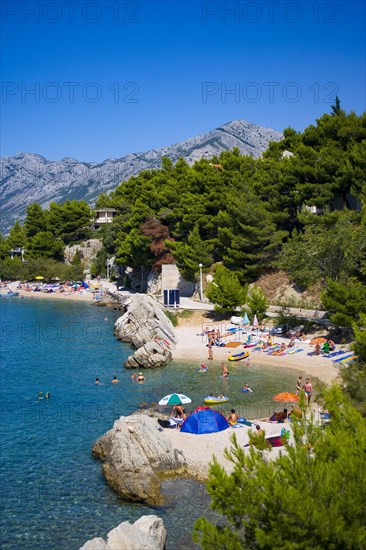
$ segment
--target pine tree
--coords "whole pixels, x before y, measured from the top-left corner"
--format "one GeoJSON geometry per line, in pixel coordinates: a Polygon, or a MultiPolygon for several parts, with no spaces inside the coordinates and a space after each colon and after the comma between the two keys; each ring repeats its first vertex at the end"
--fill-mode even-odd
{"type": "Polygon", "coordinates": [[[243,287],[240,283],[236,274],[220,264],[216,269],[213,278],[213,282],[209,284],[206,291],[206,295],[210,301],[214,304],[215,310],[220,313],[231,313],[235,312],[236,308],[241,306],[245,303],[248,291],[247,286],[243,287]]]}
{"type": "Polygon", "coordinates": [[[331,423],[323,429],[312,422],[303,413],[302,418],[292,423],[293,441],[286,445],[286,450],[273,460],[266,458],[267,451],[256,450],[253,445],[247,454],[238,444],[234,433],[232,437],[232,448],[226,451],[226,457],[233,463],[233,471],[229,474],[214,460],[210,468],[207,490],[211,497],[211,507],[223,518],[214,524],[203,518],[196,521],[193,539],[205,550],[233,549],[272,550],[325,550],[360,550],[366,546],[366,487],[365,464],[366,442],[366,421],[343,396],[338,386],[333,386],[325,395],[325,405],[331,414],[331,423]]]}

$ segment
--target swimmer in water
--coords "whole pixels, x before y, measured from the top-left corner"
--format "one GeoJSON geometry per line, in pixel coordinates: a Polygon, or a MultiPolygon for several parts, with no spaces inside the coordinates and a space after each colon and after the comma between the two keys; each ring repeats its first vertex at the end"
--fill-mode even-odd
{"type": "Polygon", "coordinates": [[[136,373],[132,373],[134,374],[130,377],[134,380],[136,380],[138,377],[136,373]]]}
{"type": "Polygon", "coordinates": [[[119,379],[118,381],[117,376],[114,376],[113,381],[112,379],[112,383],[116,384],[119,383],[119,379]]]}
{"type": "Polygon", "coordinates": [[[100,379],[97,377],[96,376],[95,383],[96,384],[100,384],[100,379]]]}
{"type": "Polygon", "coordinates": [[[144,381],[145,379],[145,378],[142,373],[143,372],[140,372],[138,378],[137,376],[137,381],[144,381]]]}

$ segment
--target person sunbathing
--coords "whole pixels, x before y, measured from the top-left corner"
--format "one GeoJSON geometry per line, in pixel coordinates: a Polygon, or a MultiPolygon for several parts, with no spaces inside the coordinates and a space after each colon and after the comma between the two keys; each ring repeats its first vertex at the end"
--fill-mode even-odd
{"type": "Polygon", "coordinates": [[[281,412],[274,412],[272,416],[269,418],[265,418],[261,419],[261,421],[268,422],[282,422],[287,419],[288,415],[288,412],[286,408],[281,412]]]}

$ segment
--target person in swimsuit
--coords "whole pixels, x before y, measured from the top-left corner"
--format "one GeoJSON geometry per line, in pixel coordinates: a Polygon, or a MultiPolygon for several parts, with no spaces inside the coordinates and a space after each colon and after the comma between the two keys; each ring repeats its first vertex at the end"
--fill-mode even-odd
{"type": "Polygon", "coordinates": [[[299,376],[296,383],[296,395],[300,395],[299,394],[303,387],[303,377],[301,376],[299,376]]]}
{"type": "Polygon", "coordinates": [[[223,372],[222,376],[225,377],[227,377],[229,373],[227,367],[224,363],[221,363],[222,372],[223,372]]]}
{"type": "Polygon", "coordinates": [[[112,383],[116,384],[119,383],[119,379],[118,381],[117,376],[114,376],[113,381],[112,379],[112,383]]]}
{"type": "Polygon", "coordinates": [[[140,372],[138,378],[137,376],[137,381],[144,381],[145,379],[145,378],[142,372],[140,372]]]}
{"type": "Polygon", "coordinates": [[[208,347],[208,360],[213,360],[213,352],[212,347],[210,344],[208,347]]]}
{"type": "Polygon", "coordinates": [[[307,378],[304,385],[304,388],[303,388],[307,397],[308,405],[309,407],[312,394],[312,385],[309,379],[310,378],[307,378]]]}
{"type": "Polygon", "coordinates": [[[231,409],[231,412],[227,419],[227,420],[231,426],[235,425],[238,421],[238,417],[239,418],[235,410],[236,409],[231,409]]]}

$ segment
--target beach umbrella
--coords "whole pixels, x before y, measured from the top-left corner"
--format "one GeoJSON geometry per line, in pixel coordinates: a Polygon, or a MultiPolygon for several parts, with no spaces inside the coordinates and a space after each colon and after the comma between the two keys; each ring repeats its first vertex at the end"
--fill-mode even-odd
{"type": "Polygon", "coordinates": [[[253,327],[255,327],[255,328],[259,326],[259,324],[256,314],[254,316],[253,323],[253,327]]]}
{"type": "Polygon", "coordinates": [[[161,400],[157,403],[162,406],[175,405],[191,403],[192,400],[188,397],[183,394],[174,393],[166,396],[161,399],[161,400]]]}
{"type": "Polygon", "coordinates": [[[247,313],[248,312],[245,312],[242,323],[244,324],[242,325],[248,325],[249,323],[249,319],[247,313]]]}
{"type": "Polygon", "coordinates": [[[273,397],[273,400],[278,402],[293,403],[298,402],[299,400],[299,396],[293,393],[287,392],[283,392],[278,394],[273,397]]]}
{"type": "Polygon", "coordinates": [[[42,276],[36,276],[35,279],[38,280],[42,280],[45,278],[42,276]]]}
{"type": "Polygon", "coordinates": [[[327,340],[327,339],[323,337],[315,337],[310,341],[310,345],[322,344],[328,341],[327,340]]]}

